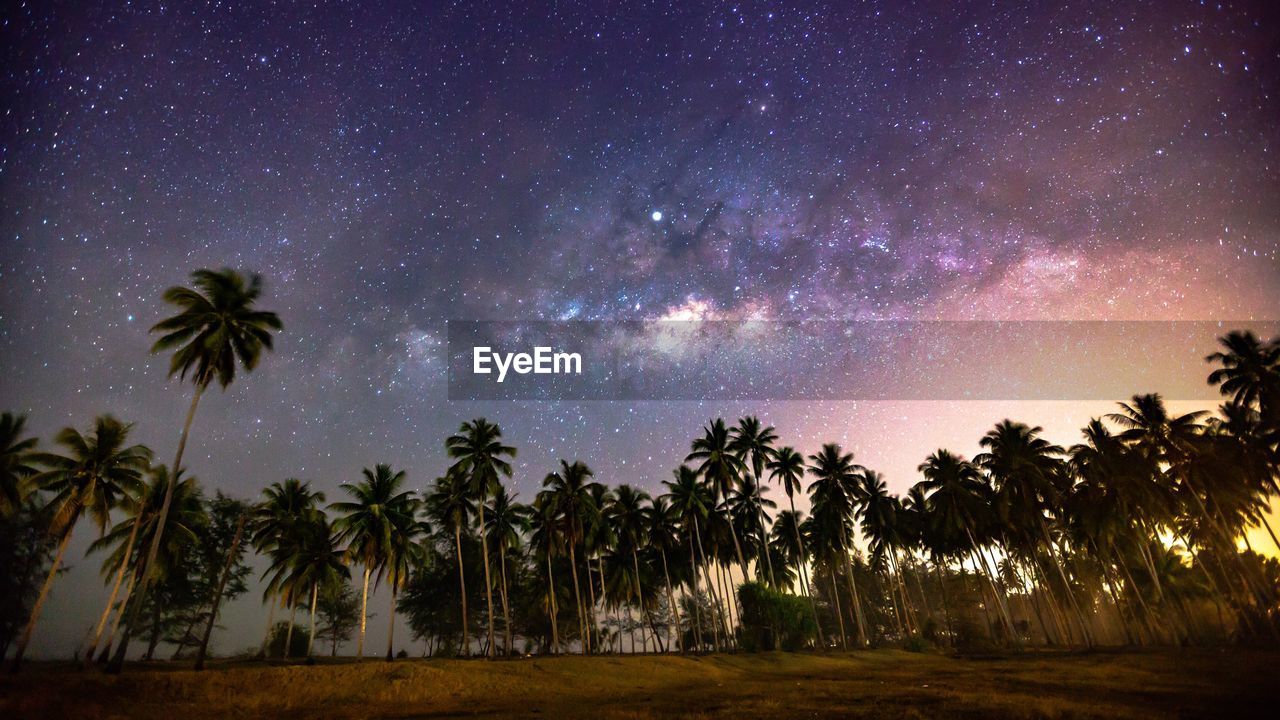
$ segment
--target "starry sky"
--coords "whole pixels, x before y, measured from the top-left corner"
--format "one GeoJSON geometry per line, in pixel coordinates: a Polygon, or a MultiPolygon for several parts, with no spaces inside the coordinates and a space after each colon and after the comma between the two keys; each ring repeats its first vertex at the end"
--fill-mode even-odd
{"type": "MultiPolygon", "coordinates": [[[[150,356],[147,328],[167,312],[158,294],[200,266],[258,270],[287,329],[259,370],[202,402],[186,462],[206,486],[250,498],[269,482],[298,475],[330,492],[376,461],[407,468],[414,487],[426,487],[446,466],[441,440],[463,419],[486,414],[521,451],[513,485],[528,500],[556,458],[584,458],[605,482],[659,487],[706,417],[757,412],[802,452],[838,440],[904,491],[922,457],[939,445],[970,454],[983,431],[1006,415],[1045,426],[1051,440],[1074,443],[1079,426],[1111,405],[1078,401],[676,402],[449,402],[445,386],[446,320],[992,320],[1271,320],[1280,304],[1280,10],[1271,2],[1069,2],[1057,7],[975,2],[670,3],[137,3],[14,2],[0,10],[0,143],[0,405],[26,414],[41,436],[108,411],[138,423],[135,435],[167,461],[175,445],[188,390],[166,379],[167,359],[150,356]]],[[[70,653],[104,599],[93,560],[79,559],[92,534],[82,526],[34,649],[45,654],[70,653]]],[[[265,613],[254,598],[232,604],[223,651],[255,643],[265,613]]]]}

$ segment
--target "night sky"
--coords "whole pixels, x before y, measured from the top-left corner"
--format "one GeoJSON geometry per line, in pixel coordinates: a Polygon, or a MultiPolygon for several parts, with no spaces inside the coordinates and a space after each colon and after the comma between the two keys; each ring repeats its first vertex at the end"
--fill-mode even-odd
{"type": "MultiPolygon", "coordinates": [[[[158,295],[199,267],[234,267],[264,274],[267,306],[287,324],[260,370],[202,402],[186,464],[209,487],[252,498],[270,481],[302,476],[330,492],[376,461],[404,467],[420,489],[445,469],[442,440],[462,420],[485,414],[521,451],[513,485],[527,501],[557,457],[585,459],[602,481],[658,488],[706,417],[756,412],[805,453],[839,440],[903,492],[922,458],[941,444],[969,454],[986,428],[1006,415],[1046,426],[1052,440],[1070,444],[1087,418],[1109,411],[1108,402],[449,403],[445,390],[445,320],[830,319],[1276,319],[1280,287],[1280,13],[1274,3],[1070,3],[1056,10],[991,3],[662,3],[387,3],[135,3],[99,10],[91,3],[25,2],[0,10],[3,102],[0,123],[0,406],[24,413],[41,437],[106,411],[138,423],[136,437],[170,460],[190,389],[166,380],[167,358],[149,356],[148,327],[168,312],[158,295]]],[[[33,649],[69,654],[100,609],[99,558],[81,559],[93,532],[81,526],[33,649]]],[[[266,619],[256,592],[231,606],[219,650],[254,644],[266,619]]]]}

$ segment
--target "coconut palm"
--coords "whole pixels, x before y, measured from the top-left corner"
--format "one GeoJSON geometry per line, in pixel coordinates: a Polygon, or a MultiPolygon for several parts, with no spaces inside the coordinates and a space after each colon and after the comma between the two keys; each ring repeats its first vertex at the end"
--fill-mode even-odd
{"type": "MultiPolygon", "coordinates": [[[[691,451],[685,458],[686,463],[696,463],[696,470],[711,486],[716,504],[736,486],[745,470],[744,462],[731,446],[731,437],[723,419],[717,418],[705,425],[703,436],[695,439],[691,445],[691,451]]],[[[747,565],[736,532],[730,523],[733,544],[739,565],[745,574],[747,565]]]]}
{"type": "MultiPolygon", "coordinates": [[[[393,471],[389,465],[379,464],[362,470],[363,480],[357,483],[345,483],[340,486],[354,500],[330,504],[329,509],[340,514],[334,525],[339,541],[345,543],[348,560],[363,565],[361,615],[357,653],[362,659],[367,613],[368,588],[371,577],[379,582],[385,577],[389,580],[392,599],[390,622],[393,631],[396,592],[407,579],[403,564],[414,538],[420,533],[421,527],[417,518],[418,505],[412,492],[400,490],[406,479],[405,471],[393,471]]],[[[389,646],[387,660],[393,659],[389,646]]]]}
{"type": "MultiPolygon", "coordinates": [[[[446,439],[446,447],[449,457],[456,459],[449,471],[467,478],[472,498],[478,508],[484,508],[488,498],[499,489],[502,477],[511,478],[512,468],[508,461],[516,456],[516,448],[502,444],[502,433],[498,425],[489,422],[482,417],[462,424],[458,433],[446,439]]],[[[488,657],[492,658],[495,650],[491,575],[487,536],[482,530],[480,534],[485,573],[488,636],[487,651],[488,657]]]]}
{"type": "MultiPolygon", "coordinates": [[[[317,521],[324,514],[319,505],[325,502],[324,492],[312,490],[309,482],[294,478],[290,478],[283,481],[274,482],[263,491],[263,498],[254,509],[250,529],[250,542],[257,552],[267,555],[275,562],[290,555],[301,542],[304,529],[309,523],[317,521]]],[[[276,582],[269,582],[265,588],[263,598],[269,605],[268,621],[261,652],[265,654],[274,624],[274,613],[284,596],[276,582]]],[[[264,572],[263,577],[267,577],[268,572],[264,572]]]]}
{"type": "Polygon", "coordinates": [[[630,556],[632,567],[632,588],[637,607],[642,617],[641,626],[641,645],[648,652],[648,644],[643,621],[646,611],[638,556],[640,548],[645,545],[647,524],[646,505],[651,496],[641,490],[625,484],[615,488],[610,504],[604,509],[604,515],[615,530],[617,541],[617,550],[630,556]]]}
{"type": "MultiPolygon", "coordinates": [[[[980,440],[980,445],[987,450],[974,458],[974,464],[987,471],[994,482],[997,515],[1005,526],[1013,529],[1012,535],[1025,526],[1027,535],[1037,539],[1039,544],[1047,549],[1072,608],[1085,643],[1091,646],[1093,641],[1082,609],[1068,579],[1053,536],[1050,532],[1046,516],[1060,506],[1070,483],[1062,457],[1066,451],[1039,436],[1043,429],[1005,419],[1000,422],[980,440]]],[[[1034,541],[1029,544],[1034,552],[1034,541]]]]}
{"type": "Polygon", "coordinates": [[[858,474],[865,469],[854,463],[852,453],[845,453],[838,444],[829,443],[822,446],[819,452],[809,457],[809,472],[816,480],[807,488],[811,498],[813,519],[816,527],[823,531],[829,553],[843,558],[858,634],[858,645],[865,646],[868,642],[865,618],[853,571],[852,554],[854,547],[850,528],[858,502],[859,485],[857,481],[858,474]]]}
{"type": "Polygon", "coordinates": [[[507,557],[509,552],[519,546],[521,537],[528,529],[528,513],[526,508],[515,501],[514,497],[504,488],[499,488],[484,510],[483,528],[496,547],[500,564],[500,595],[502,604],[504,625],[504,648],[508,656],[513,654],[509,595],[507,577],[507,557]]]}
{"type": "MultiPolygon", "coordinates": [[[[778,437],[773,426],[764,426],[756,416],[746,416],[739,419],[737,426],[731,430],[731,447],[743,461],[745,466],[750,469],[752,475],[758,514],[757,538],[767,566],[770,585],[777,586],[768,550],[768,535],[765,515],[763,511],[764,503],[760,495],[766,464],[772,457],[778,437]]],[[[757,561],[757,578],[760,578],[761,570],[757,561]]]]}
{"type": "Polygon", "coordinates": [[[529,545],[534,560],[540,558],[545,565],[545,576],[547,585],[546,608],[550,622],[551,636],[551,653],[559,653],[560,646],[558,612],[558,601],[553,564],[554,559],[564,553],[562,537],[559,532],[557,514],[555,505],[546,494],[538,494],[528,512],[529,534],[529,545]]]}
{"type": "Polygon", "coordinates": [[[458,570],[459,590],[461,606],[462,640],[461,652],[465,657],[470,655],[470,637],[468,627],[469,615],[462,544],[462,536],[465,529],[470,527],[471,517],[475,511],[475,506],[471,499],[467,479],[459,473],[450,472],[436,479],[432,489],[425,498],[427,514],[439,528],[451,530],[454,538],[458,570]]]}
{"type": "Polygon", "coordinates": [[[71,427],[64,428],[55,438],[55,443],[63,448],[66,454],[42,452],[34,455],[30,461],[47,469],[31,477],[31,481],[36,488],[52,495],[45,507],[50,518],[48,529],[49,536],[56,539],[57,549],[45,580],[33,605],[28,620],[17,645],[12,667],[15,672],[20,665],[64,556],[76,523],[87,513],[97,527],[100,535],[105,533],[113,509],[130,496],[140,495],[144,489],[143,475],[148,468],[152,455],[149,449],[140,444],[127,445],[132,426],[109,415],[97,417],[91,431],[86,435],[71,427]]]}
{"type": "Polygon", "coordinates": [[[669,553],[677,553],[680,549],[680,540],[678,536],[677,519],[672,507],[666,498],[658,497],[652,499],[646,511],[646,537],[649,547],[658,553],[661,563],[674,629],[667,635],[670,643],[671,633],[679,638],[681,653],[685,651],[683,639],[678,630],[682,625],[679,606],[676,601],[668,557],[669,553]]]}
{"type": "Polygon", "coordinates": [[[1250,331],[1233,331],[1218,339],[1224,349],[1207,356],[1206,361],[1222,365],[1208,376],[1208,383],[1218,385],[1222,394],[1231,397],[1235,403],[1248,407],[1258,407],[1264,420],[1273,430],[1277,429],[1277,419],[1280,415],[1280,337],[1264,344],[1250,331]]]}
{"type": "MultiPolygon", "coordinates": [[[[247,277],[232,269],[215,270],[201,269],[191,274],[193,288],[178,286],[168,288],[163,295],[164,301],[181,309],[179,313],[154,325],[150,331],[162,334],[152,347],[153,354],[173,350],[168,375],[191,380],[195,387],[171,469],[175,477],[182,471],[182,459],[200,398],[215,379],[224,390],[233,382],[238,364],[248,373],[257,367],[263,352],[273,349],[272,331],[281,331],[284,327],[276,313],[255,309],[262,292],[261,276],[254,274],[247,277]]],[[[136,594],[144,598],[152,578],[150,566],[159,550],[172,499],[171,491],[160,509],[158,532],[149,548],[136,594]]],[[[109,668],[114,673],[122,668],[130,635],[142,602],[133,605],[122,637],[109,668]]]]}
{"type": "Polygon", "coordinates": [[[32,460],[32,453],[37,444],[37,438],[23,438],[26,416],[5,412],[0,417],[0,518],[13,514],[21,507],[29,491],[29,480],[38,471],[32,460]]]}
{"type": "Polygon", "coordinates": [[[555,519],[562,545],[568,549],[576,606],[578,610],[579,629],[584,652],[590,652],[590,634],[589,623],[594,626],[594,621],[589,621],[583,600],[578,573],[577,548],[583,541],[585,520],[589,515],[597,511],[592,494],[592,483],[590,479],[594,473],[585,463],[578,461],[571,463],[561,459],[559,471],[550,473],[543,480],[543,489],[539,495],[539,502],[550,510],[555,519]]]}
{"type": "MultiPolygon", "coordinates": [[[[711,601],[712,612],[724,615],[719,605],[710,576],[701,542],[701,526],[710,515],[714,504],[713,491],[699,482],[698,472],[688,466],[682,465],[673,471],[673,479],[662,482],[668,491],[663,497],[670,502],[672,515],[678,519],[689,546],[691,571],[690,580],[694,601],[692,605],[695,613],[700,611],[697,600],[700,595],[697,569],[701,568],[711,601]]],[[[713,647],[717,652],[720,648],[719,629],[721,622],[712,618],[709,623],[713,636],[713,647]]],[[[701,633],[702,622],[700,617],[694,616],[695,637],[699,645],[703,644],[701,633]]]]}
{"type": "MultiPolygon", "coordinates": [[[[349,579],[349,570],[346,564],[345,551],[332,525],[322,511],[307,514],[301,521],[292,524],[288,530],[294,535],[282,552],[276,553],[274,561],[268,570],[272,577],[270,585],[287,589],[287,594],[294,598],[308,597],[310,635],[306,655],[311,658],[316,628],[315,617],[320,588],[349,579]]],[[[285,653],[289,654],[290,638],[286,638],[285,653]]]]}

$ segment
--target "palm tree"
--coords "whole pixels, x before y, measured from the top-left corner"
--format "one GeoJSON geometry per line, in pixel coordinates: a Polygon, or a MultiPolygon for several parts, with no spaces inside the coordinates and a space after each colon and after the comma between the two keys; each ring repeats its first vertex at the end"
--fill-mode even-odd
{"type": "MultiPolygon", "coordinates": [[[[283,325],[276,313],[254,309],[262,291],[261,277],[255,274],[248,277],[228,268],[218,271],[200,269],[191,274],[194,288],[179,286],[169,287],[163,294],[164,301],[181,308],[179,313],[154,325],[150,330],[162,334],[152,347],[152,353],[174,350],[168,374],[184,380],[190,377],[195,388],[170,472],[175,478],[182,470],[182,458],[200,398],[215,379],[224,390],[234,381],[237,363],[248,373],[257,367],[263,351],[273,348],[272,331],[282,331],[283,325]]],[[[161,508],[157,532],[150,546],[136,594],[141,600],[149,588],[152,576],[150,568],[158,553],[172,498],[169,491],[161,508]]],[[[109,668],[112,673],[122,668],[130,635],[142,603],[133,604],[122,637],[109,668]]]]}
{"type": "Polygon", "coordinates": [[[50,537],[57,539],[57,550],[45,580],[38,594],[16,649],[12,669],[16,672],[20,665],[54,580],[57,575],[76,523],[87,512],[99,529],[99,534],[104,534],[113,509],[129,496],[140,495],[145,487],[142,477],[149,465],[153,453],[143,445],[126,445],[132,426],[107,414],[96,418],[93,430],[87,436],[68,426],[58,433],[54,441],[65,449],[67,455],[40,453],[33,455],[32,462],[47,468],[30,479],[41,490],[52,494],[45,508],[50,517],[48,530],[50,537]]]}
{"type": "Polygon", "coordinates": [[[299,542],[288,554],[279,557],[273,567],[277,573],[284,576],[278,584],[309,593],[309,635],[306,656],[311,658],[316,634],[316,612],[320,589],[349,579],[350,573],[345,561],[345,551],[342,547],[332,525],[322,512],[316,512],[298,525],[299,542]]]}
{"type": "MultiPolygon", "coordinates": [[[[697,462],[697,473],[705,478],[713,490],[713,498],[717,504],[735,487],[745,469],[745,464],[730,446],[731,442],[730,435],[723,419],[717,418],[705,425],[703,436],[694,440],[691,445],[691,452],[685,457],[685,462],[697,462]]],[[[747,565],[736,532],[730,524],[733,544],[740,567],[745,574],[747,565]]]]}
{"type": "Polygon", "coordinates": [[[580,629],[584,652],[590,652],[590,634],[586,609],[583,603],[578,574],[576,548],[584,539],[584,518],[595,510],[590,479],[593,475],[592,469],[579,460],[571,464],[561,459],[559,471],[548,474],[543,481],[543,489],[539,496],[539,502],[553,508],[563,545],[568,548],[580,629]]]}
{"type": "Polygon", "coordinates": [[[16,512],[21,506],[30,489],[27,485],[30,479],[38,471],[32,461],[32,452],[38,443],[36,438],[23,438],[26,416],[5,412],[0,417],[0,518],[6,517],[16,512]]]}
{"type": "MultiPolygon", "coordinates": [[[[764,504],[760,495],[766,463],[771,459],[778,437],[773,426],[764,426],[756,416],[745,416],[738,421],[738,425],[731,432],[731,447],[751,470],[758,514],[758,537],[762,554],[766,561],[770,585],[777,586],[768,550],[768,536],[763,508],[764,504]]],[[[757,561],[757,578],[760,579],[760,567],[757,561]]]]}
{"type": "MultiPolygon", "coordinates": [[[[449,470],[467,478],[471,494],[477,508],[483,508],[489,496],[500,488],[502,477],[511,478],[512,468],[508,460],[516,457],[516,448],[502,444],[502,436],[500,427],[482,418],[462,423],[458,433],[446,439],[447,453],[456,460],[449,470]]],[[[487,656],[492,659],[495,650],[491,575],[487,536],[481,530],[482,553],[484,562],[488,633],[487,656]]]]}
{"type": "Polygon", "coordinates": [[[550,620],[551,638],[551,653],[558,653],[560,648],[557,592],[552,560],[563,552],[562,539],[559,532],[556,508],[550,497],[540,493],[531,507],[528,515],[529,529],[529,545],[535,559],[540,555],[545,564],[547,587],[547,596],[546,608],[550,620]]]}
{"type": "Polygon", "coordinates": [[[1264,344],[1250,331],[1233,331],[1219,339],[1224,349],[1207,356],[1206,361],[1222,365],[1208,376],[1208,383],[1218,385],[1222,394],[1231,396],[1234,402],[1242,406],[1259,408],[1264,422],[1269,424],[1274,431],[1277,427],[1277,418],[1280,414],[1280,337],[1264,344]]]}
{"type": "Polygon", "coordinates": [[[810,588],[807,573],[807,554],[800,533],[801,516],[795,510],[794,495],[802,486],[805,469],[805,461],[803,456],[793,448],[785,446],[776,450],[766,466],[770,473],[770,478],[773,482],[781,484],[788,499],[791,516],[791,526],[801,582],[804,593],[808,597],[815,620],[819,645],[826,651],[825,639],[818,616],[817,607],[810,588]]]}
{"type": "MultiPolygon", "coordinates": [[[[325,493],[311,490],[310,483],[293,477],[281,482],[274,482],[263,491],[263,500],[254,508],[250,536],[251,545],[259,552],[270,556],[274,563],[292,555],[301,544],[307,526],[322,519],[323,513],[319,506],[325,502],[325,493]]],[[[278,581],[284,577],[278,577],[264,589],[264,600],[269,603],[269,615],[261,652],[265,655],[274,625],[274,613],[279,602],[274,597],[282,587],[278,581]]]]}
{"type": "Polygon", "coordinates": [[[528,530],[527,512],[504,487],[499,489],[484,510],[485,514],[483,524],[484,530],[495,543],[499,557],[501,582],[500,589],[504,623],[504,647],[508,657],[513,654],[509,596],[507,578],[507,556],[510,550],[519,546],[522,534],[528,530]]]}
{"type": "Polygon", "coordinates": [[[1048,550],[1073,610],[1085,644],[1092,646],[1092,638],[1081,608],[1068,580],[1046,520],[1046,514],[1061,506],[1065,488],[1070,482],[1061,457],[1066,451],[1040,437],[1042,428],[1006,420],[1000,422],[980,440],[980,445],[988,451],[974,457],[974,464],[987,471],[995,483],[997,512],[1006,527],[1016,528],[1023,522],[1030,524],[1030,535],[1039,534],[1039,540],[1048,550]]]}
{"type": "Polygon", "coordinates": [[[643,617],[647,614],[641,582],[641,576],[638,555],[639,548],[645,543],[646,527],[646,511],[645,504],[651,499],[648,494],[629,485],[624,484],[615,489],[611,503],[605,510],[605,515],[615,530],[620,550],[631,555],[633,570],[633,590],[638,609],[642,617],[641,628],[641,641],[644,651],[648,652],[648,643],[644,629],[643,617]]]}
{"type": "Polygon", "coordinates": [[[980,545],[974,534],[990,524],[986,519],[992,508],[991,490],[984,482],[978,469],[969,461],[944,449],[939,449],[929,456],[918,468],[924,477],[921,487],[929,492],[928,501],[933,508],[937,531],[944,536],[961,536],[967,539],[968,550],[973,554],[975,571],[984,576],[1009,636],[1014,638],[1016,634],[1007,606],[995,584],[992,572],[981,555],[980,545]]]}
{"type": "Polygon", "coordinates": [[[859,487],[856,480],[857,476],[864,468],[853,463],[853,454],[844,452],[838,444],[824,444],[819,452],[809,457],[809,473],[815,477],[808,490],[811,496],[813,518],[818,527],[823,529],[829,541],[829,550],[843,557],[858,633],[858,642],[861,647],[868,643],[864,613],[854,577],[852,555],[854,548],[850,528],[857,503],[859,487]]]}
{"type": "MultiPolygon", "coordinates": [[[[670,503],[663,496],[651,500],[649,507],[645,510],[646,524],[646,536],[649,546],[658,552],[661,561],[669,604],[673,618],[674,633],[679,639],[681,653],[685,650],[683,639],[677,630],[681,627],[680,611],[675,597],[668,560],[668,551],[678,551],[680,543],[676,525],[677,519],[670,503]]],[[[672,643],[670,631],[667,640],[672,643]]]]}
{"type": "MultiPolygon", "coordinates": [[[[673,471],[673,480],[662,482],[668,491],[663,497],[671,503],[671,511],[681,524],[689,546],[694,611],[698,611],[698,599],[700,592],[697,573],[700,566],[707,585],[713,611],[723,617],[723,610],[719,605],[702,547],[700,525],[710,516],[714,503],[713,492],[699,482],[698,472],[683,464],[673,471]]],[[[709,623],[713,636],[713,647],[717,652],[720,648],[719,629],[722,620],[711,619],[709,623]]],[[[701,627],[702,623],[700,617],[695,617],[695,632],[698,645],[702,645],[701,627]]]]}
{"type": "Polygon", "coordinates": [[[426,507],[429,515],[439,527],[451,530],[454,537],[458,568],[461,609],[462,639],[461,650],[464,657],[470,655],[470,637],[468,629],[468,621],[469,615],[465,574],[465,566],[462,549],[462,535],[464,528],[469,527],[471,515],[476,511],[470,497],[467,479],[458,473],[450,472],[436,479],[433,489],[426,497],[426,507]]]}
{"type": "MultiPolygon", "coordinates": [[[[354,501],[333,503],[329,509],[341,514],[335,523],[339,541],[347,544],[346,554],[349,560],[359,562],[363,567],[361,616],[357,653],[362,659],[367,613],[368,588],[371,575],[380,581],[384,576],[388,577],[392,597],[390,625],[393,632],[396,592],[406,580],[403,563],[412,540],[421,530],[416,516],[418,508],[412,492],[399,490],[407,477],[404,471],[393,471],[389,465],[378,464],[373,468],[362,469],[364,480],[358,483],[345,483],[340,486],[354,501]]],[[[393,659],[389,645],[387,660],[393,659]]]]}

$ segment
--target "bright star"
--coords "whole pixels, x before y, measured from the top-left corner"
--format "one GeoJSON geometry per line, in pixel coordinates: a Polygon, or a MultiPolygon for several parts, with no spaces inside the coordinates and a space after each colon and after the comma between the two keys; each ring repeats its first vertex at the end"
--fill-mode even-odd
{"type": "Polygon", "coordinates": [[[663,215],[661,211],[655,210],[651,213],[651,217],[654,222],[659,222],[663,219],[663,215]]]}

